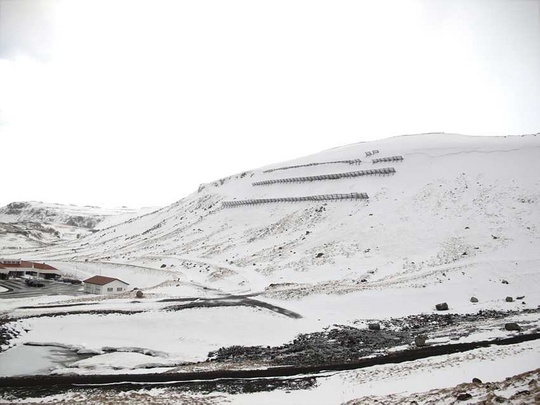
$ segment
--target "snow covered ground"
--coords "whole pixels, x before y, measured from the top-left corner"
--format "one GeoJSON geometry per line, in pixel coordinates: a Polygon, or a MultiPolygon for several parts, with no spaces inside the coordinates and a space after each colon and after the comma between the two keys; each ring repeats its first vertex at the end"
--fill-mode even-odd
{"type": "MultiPolygon", "coordinates": [[[[94,357],[58,366],[53,373],[140,373],[150,366],[162,372],[187,362],[206,360],[207,352],[226,346],[279,346],[292,340],[300,333],[318,332],[337,324],[366,329],[369,322],[379,322],[390,329],[392,319],[421,314],[441,314],[434,306],[445,301],[450,309],[443,314],[476,314],[480,311],[510,312],[507,317],[482,320],[463,330],[461,325],[427,331],[430,345],[500,338],[518,333],[505,330],[505,322],[517,322],[525,333],[539,332],[540,265],[540,136],[481,137],[441,134],[425,134],[350,145],[270,167],[239,174],[201,186],[197,192],[161,210],[138,217],[68,243],[26,252],[26,259],[42,260],[79,279],[98,274],[119,278],[144,291],[145,299],[135,299],[134,293],[116,297],[52,297],[0,300],[0,313],[19,319],[11,324],[20,333],[9,341],[10,347],[25,344],[57,345],[77,351],[96,353],[94,357]],[[367,192],[369,200],[289,202],[222,208],[222,201],[309,196],[367,192]],[[371,175],[320,181],[287,182],[257,187],[254,182],[366,170],[392,166],[397,172],[391,176],[371,175]],[[192,307],[173,311],[161,299],[185,299],[192,307]],[[236,295],[250,295],[260,303],[254,306],[230,302],[236,295]],[[64,308],[19,308],[21,306],[91,304],[64,308]],[[196,306],[206,299],[225,300],[227,305],[196,306]],[[377,159],[402,155],[403,160],[373,162],[377,159]],[[361,159],[361,164],[342,163],[314,164],[361,159]],[[273,168],[307,165],[290,169],[266,171],[273,168]],[[366,151],[380,151],[367,158],[366,151]]],[[[222,396],[218,400],[239,403],[340,403],[366,396],[402,395],[469,382],[472,377],[499,380],[540,367],[537,342],[490,348],[450,356],[334,374],[318,379],[314,389],[222,396]]]]}
{"type": "MultiPolygon", "coordinates": [[[[480,349],[472,353],[462,353],[394,365],[375,366],[367,369],[330,373],[324,378],[320,378],[316,387],[307,391],[294,390],[289,392],[278,390],[267,393],[257,393],[233,396],[232,404],[274,404],[278,403],[299,404],[319,403],[323,404],[340,404],[363,397],[362,403],[376,403],[377,400],[387,404],[386,396],[396,395],[402,396],[455,386],[462,383],[471,382],[473,378],[478,378],[483,382],[503,380],[507,377],[538,368],[540,357],[540,343],[533,342],[514,346],[480,349]]],[[[419,393],[417,400],[423,403],[426,399],[419,393]]]]}
{"type": "Polygon", "coordinates": [[[53,244],[57,244],[78,239],[99,229],[104,229],[156,210],[159,207],[147,207],[139,209],[132,209],[125,207],[107,209],[91,206],[82,207],[73,205],[54,204],[37,201],[26,201],[22,202],[14,202],[0,208],[0,257],[6,254],[24,254],[29,250],[53,244]]]}

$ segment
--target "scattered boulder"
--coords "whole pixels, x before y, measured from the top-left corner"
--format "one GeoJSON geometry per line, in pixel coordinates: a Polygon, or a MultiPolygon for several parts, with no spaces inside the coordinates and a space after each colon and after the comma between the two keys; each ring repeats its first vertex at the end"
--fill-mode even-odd
{"type": "Polygon", "coordinates": [[[436,310],[440,311],[444,311],[449,309],[448,304],[445,302],[437,304],[436,305],[436,310]]]}
{"type": "Polygon", "coordinates": [[[380,324],[378,323],[369,323],[368,325],[368,329],[371,330],[380,330],[381,328],[380,324]]]}
{"type": "Polygon", "coordinates": [[[509,331],[521,331],[521,328],[517,323],[513,322],[511,323],[506,323],[505,325],[505,329],[509,331]]]}
{"type": "Polygon", "coordinates": [[[415,338],[415,344],[417,347],[421,347],[426,346],[427,335],[417,335],[415,338]]]}
{"type": "Polygon", "coordinates": [[[518,300],[522,300],[526,297],[524,296],[517,296],[516,299],[518,300]]]}
{"type": "Polygon", "coordinates": [[[325,255],[324,254],[324,253],[321,252],[316,254],[316,258],[320,258],[325,255]]]}
{"type": "Polygon", "coordinates": [[[472,383],[478,384],[482,384],[482,382],[478,377],[477,379],[476,377],[472,379],[472,383]]]}
{"type": "Polygon", "coordinates": [[[507,302],[513,302],[514,300],[512,297],[508,296],[505,298],[506,303],[507,302]]]}
{"type": "Polygon", "coordinates": [[[468,393],[459,393],[456,398],[459,401],[466,401],[472,398],[472,395],[468,393]]]}
{"type": "Polygon", "coordinates": [[[144,294],[142,290],[137,290],[136,294],[136,298],[140,298],[139,299],[144,297],[144,294]]]}
{"type": "Polygon", "coordinates": [[[161,268],[165,268],[166,266],[166,264],[163,264],[159,267],[161,268]]]}
{"type": "Polygon", "coordinates": [[[367,279],[363,278],[365,279],[361,279],[362,284],[363,283],[366,283],[367,281],[367,279]]]}
{"type": "Polygon", "coordinates": [[[473,297],[470,298],[470,302],[474,303],[478,303],[479,302],[478,298],[477,298],[473,296],[473,297]]]}
{"type": "Polygon", "coordinates": [[[504,284],[509,284],[509,282],[508,281],[503,279],[502,281],[501,279],[501,283],[504,284]]]}

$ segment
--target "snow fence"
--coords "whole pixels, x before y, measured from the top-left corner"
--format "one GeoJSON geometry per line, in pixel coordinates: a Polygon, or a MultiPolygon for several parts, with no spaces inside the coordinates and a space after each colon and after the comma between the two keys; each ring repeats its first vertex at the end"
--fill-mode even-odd
{"type": "Polygon", "coordinates": [[[366,156],[366,157],[373,156],[371,155],[375,154],[379,153],[379,150],[375,150],[377,149],[365,152],[366,156]]]}
{"type": "Polygon", "coordinates": [[[235,207],[245,205],[253,205],[273,203],[290,202],[317,201],[340,200],[348,200],[369,199],[367,193],[350,193],[348,194],[331,194],[296,197],[273,198],[267,199],[254,199],[246,200],[224,201],[222,203],[222,207],[227,208],[235,207]]]}
{"type": "Polygon", "coordinates": [[[401,161],[403,160],[403,156],[393,156],[389,157],[386,157],[373,159],[372,162],[373,163],[385,162],[396,161],[401,161]]]}
{"type": "Polygon", "coordinates": [[[281,167],[272,169],[264,170],[263,173],[270,173],[276,171],[285,170],[303,167],[317,166],[320,165],[337,164],[341,163],[356,164],[360,164],[362,161],[359,159],[354,159],[352,160],[341,160],[337,161],[319,162],[312,163],[306,164],[296,165],[281,167]]]}
{"type": "Polygon", "coordinates": [[[303,182],[316,181],[331,180],[345,178],[350,178],[363,176],[370,175],[390,175],[395,174],[396,170],[392,167],[387,167],[389,168],[374,169],[332,174],[312,176],[302,177],[286,178],[282,179],[266,180],[252,183],[253,186],[268,185],[280,183],[303,182]]]}

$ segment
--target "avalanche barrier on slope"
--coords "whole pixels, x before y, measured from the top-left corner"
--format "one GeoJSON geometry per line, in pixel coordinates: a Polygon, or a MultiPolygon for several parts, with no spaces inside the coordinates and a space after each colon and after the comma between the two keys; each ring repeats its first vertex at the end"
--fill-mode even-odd
{"type": "Polygon", "coordinates": [[[369,199],[367,193],[351,193],[347,194],[331,194],[296,197],[273,198],[267,199],[254,199],[246,200],[224,201],[222,203],[222,208],[228,208],[246,205],[252,205],[272,203],[291,202],[316,201],[343,200],[369,199]]]}
{"type": "Polygon", "coordinates": [[[303,182],[314,181],[333,180],[337,179],[358,177],[362,176],[371,175],[388,175],[395,174],[395,170],[392,166],[387,168],[365,170],[350,172],[339,173],[322,175],[302,177],[289,178],[269,180],[266,180],[252,183],[253,186],[268,185],[280,183],[303,182]]]}
{"type": "Polygon", "coordinates": [[[373,163],[385,162],[396,161],[401,161],[403,160],[403,156],[393,156],[389,157],[386,157],[373,159],[372,162],[373,163]]]}
{"type": "Polygon", "coordinates": [[[264,170],[263,173],[270,173],[276,171],[285,170],[303,167],[317,166],[320,165],[337,164],[341,163],[356,164],[360,164],[362,161],[359,159],[355,159],[351,160],[341,160],[337,161],[319,162],[304,164],[289,166],[281,167],[272,169],[264,170]]]}

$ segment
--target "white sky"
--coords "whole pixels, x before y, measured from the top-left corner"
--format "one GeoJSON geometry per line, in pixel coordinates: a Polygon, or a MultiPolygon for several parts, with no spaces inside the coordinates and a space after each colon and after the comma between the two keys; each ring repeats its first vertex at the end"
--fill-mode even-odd
{"type": "Polygon", "coordinates": [[[0,143],[2,174],[0,205],[25,200],[109,206],[167,205],[196,190],[200,183],[342,145],[402,134],[439,131],[481,135],[536,133],[540,131],[540,2],[536,0],[317,1],[271,0],[266,1],[92,0],[0,0],[0,143]]]}

